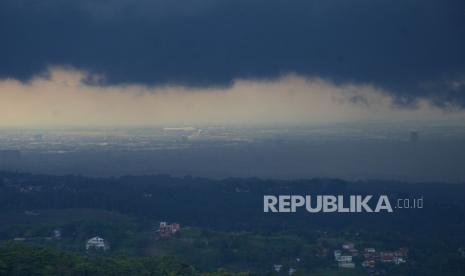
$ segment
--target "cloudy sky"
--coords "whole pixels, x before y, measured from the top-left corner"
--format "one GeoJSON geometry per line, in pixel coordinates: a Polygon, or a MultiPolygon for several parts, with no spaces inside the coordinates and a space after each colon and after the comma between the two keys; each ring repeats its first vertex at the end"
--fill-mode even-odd
{"type": "Polygon", "coordinates": [[[355,1],[205,0],[40,0],[0,0],[0,126],[111,125],[143,125],[313,123],[371,120],[465,120],[465,1],[461,0],[359,0],[355,1]]]}

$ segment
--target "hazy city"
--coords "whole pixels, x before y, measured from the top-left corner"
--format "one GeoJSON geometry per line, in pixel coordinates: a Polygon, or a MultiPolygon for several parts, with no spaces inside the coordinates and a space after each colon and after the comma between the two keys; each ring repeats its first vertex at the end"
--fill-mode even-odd
{"type": "Polygon", "coordinates": [[[465,128],[450,127],[443,125],[425,125],[373,123],[369,124],[341,124],[327,126],[277,127],[219,127],[111,128],[68,128],[39,130],[29,129],[2,129],[0,139],[2,156],[0,160],[1,168],[27,172],[59,174],[79,174],[95,176],[116,176],[134,174],[170,174],[178,176],[190,175],[219,178],[236,177],[256,177],[289,179],[296,178],[337,177],[350,180],[373,179],[416,181],[438,181],[457,182],[465,180],[465,172],[461,165],[465,160],[465,128]],[[17,152],[9,157],[7,151],[17,152]]]}

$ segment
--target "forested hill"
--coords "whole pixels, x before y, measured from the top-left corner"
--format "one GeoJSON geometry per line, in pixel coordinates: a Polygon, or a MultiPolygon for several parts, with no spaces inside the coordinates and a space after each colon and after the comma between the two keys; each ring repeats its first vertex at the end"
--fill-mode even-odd
{"type": "Polygon", "coordinates": [[[33,275],[49,275],[78,276],[91,275],[96,276],[103,275],[153,275],[168,276],[172,275],[195,276],[247,276],[253,274],[247,273],[229,273],[220,269],[216,272],[202,273],[190,265],[184,263],[172,257],[148,257],[142,258],[117,256],[119,257],[100,256],[92,258],[80,255],[74,253],[64,252],[48,247],[27,245],[16,243],[8,243],[4,244],[0,244],[0,275],[16,276],[33,275]]]}
{"type": "Polygon", "coordinates": [[[433,233],[447,233],[451,238],[465,231],[465,184],[419,183],[411,183],[376,181],[350,182],[334,179],[318,179],[289,181],[257,179],[253,178],[216,180],[190,177],[178,178],[162,175],[140,176],[129,176],[117,178],[91,178],[79,176],[53,176],[3,172],[0,176],[0,212],[20,212],[49,209],[86,208],[108,210],[155,221],[160,220],[177,221],[184,225],[188,225],[230,230],[234,229],[255,230],[275,230],[298,231],[303,228],[330,229],[352,226],[367,229],[374,228],[386,231],[411,231],[426,235],[433,233]],[[265,195],[316,195],[385,194],[392,198],[416,198],[423,197],[425,206],[421,209],[410,209],[396,210],[392,213],[363,213],[359,214],[347,213],[312,214],[302,211],[295,213],[275,214],[263,212],[263,197],[265,195]]]}

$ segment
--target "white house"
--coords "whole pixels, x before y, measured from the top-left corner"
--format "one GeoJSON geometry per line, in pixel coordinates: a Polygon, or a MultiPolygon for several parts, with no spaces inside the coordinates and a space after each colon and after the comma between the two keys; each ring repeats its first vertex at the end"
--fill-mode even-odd
{"type": "Polygon", "coordinates": [[[86,250],[89,250],[90,248],[105,250],[109,249],[109,247],[105,240],[102,238],[97,236],[90,239],[86,242],[86,250]]]}
{"type": "Polygon", "coordinates": [[[350,242],[346,242],[342,244],[342,248],[348,250],[353,249],[354,247],[354,243],[350,242]]]}
{"type": "Polygon", "coordinates": [[[334,250],[334,257],[336,261],[338,260],[341,255],[341,250],[334,250]]]}
{"type": "Polygon", "coordinates": [[[339,262],[352,262],[352,256],[350,255],[342,255],[336,260],[339,262]]]}
{"type": "Polygon", "coordinates": [[[398,256],[395,256],[394,259],[394,263],[397,265],[401,264],[406,263],[406,259],[402,257],[398,256]]]}
{"type": "Polygon", "coordinates": [[[276,272],[280,272],[282,268],[282,265],[278,264],[274,264],[273,267],[273,268],[276,272]]]}
{"type": "Polygon", "coordinates": [[[56,229],[54,230],[53,231],[53,238],[56,239],[61,239],[62,233],[61,235],[61,230],[57,229],[56,229]]]}

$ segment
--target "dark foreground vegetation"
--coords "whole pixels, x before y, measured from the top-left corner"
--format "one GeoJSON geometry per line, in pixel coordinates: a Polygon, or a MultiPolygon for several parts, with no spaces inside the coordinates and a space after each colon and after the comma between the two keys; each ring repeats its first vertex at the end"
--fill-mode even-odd
{"type": "Polygon", "coordinates": [[[245,273],[229,273],[221,269],[215,272],[205,273],[201,273],[192,266],[181,262],[171,257],[125,257],[121,256],[111,257],[105,256],[91,257],[59,251],[50,247],[34,246],[15,243],[7,243],[0,246],[0,275],[109,275],[154,275],[167,276],[171,275],[200,276],[245,276],[251,274],[245,273]]]}
{"type": "Polygon", "coordinates": [[[286,181],[251,179],[212,180],[192,177],[147,176],[112,178],[90,178],[78,176],[46,176],[4,172],[0,174],[0,275],[237,275],[288,275],[291,270],[294,275],[465,275],[465,184],[383,182],[379,181],[353,182],[325,179],[286,181]],[[332,214],[311,214],[304,211],[282,214],[263,213],[263,197],[265,195],[386,194],[391,198],[424,198],[424,208],[396,210],[392,213],[332,214]],[[376,248],[377,252],[390,252],[407,247],[409,254],[406,262],[398,265],[380,262],[373,268],[362,267],[364,248],[376,248]],[[354,256],[355,268],[339,268],[332,253],[349,240],[361,253],[354,256]],[[160,221],[181,223],[181,231],[168,237],[161,237],[158,231],[160,221]],[[86,241],[93,236],[103,237],[109,244],[109,251],[85,250],[86,241]],[[275,265],[281,266],[280,272],[275,270],[275,265]],[[61,233],[58,237],[53,234],[57,230],[61,233]]]}

